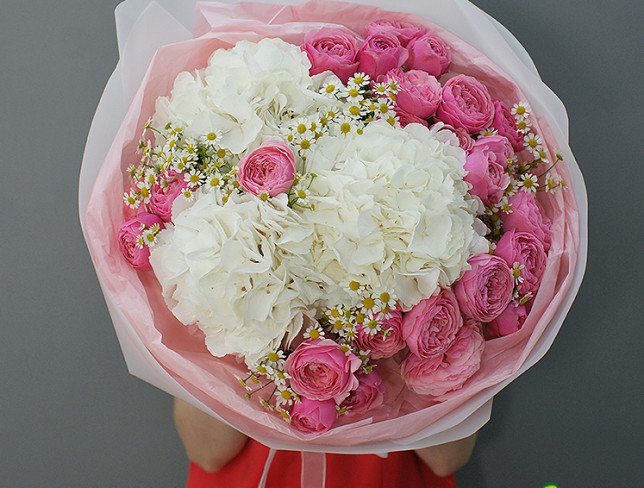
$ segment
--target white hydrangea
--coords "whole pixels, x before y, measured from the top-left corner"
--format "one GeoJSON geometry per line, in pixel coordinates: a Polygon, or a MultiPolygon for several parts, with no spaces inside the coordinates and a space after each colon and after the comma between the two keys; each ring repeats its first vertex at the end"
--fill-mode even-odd
{"type": "Polygon", "coordinates": [[[317,269],[329,275],[337,284],[337,290],[328,289],[326,294],[340,303],[347,283],[354,280],[377,289],[393,289],[406,310],[433,293],[439,285],[448,286],[456,280],[467,266],[466,261],[472,254],[487,251],[487,243],[476,231],[475,202],[467,199],[467,184],[463,181],[465,153],[458,147],[457,141],[439,141],[433,132],[419,125],[409,125],[405,129],[395,128],[384,122],[374,122],[366,127],[363,135],[353,137],[349,140],[329,137],[323,146],[310,157],[310,169],[318,174],[311,189],[310,200],[316,210],[303,213],[303,221],[315,225],[313,260],[317,269]]]}
{"type": "Polygon", "coordinates": [[[170,97],[161,97],[157,101],[154,125],[162,127],[169,122],[183,127],[187,136],[197,138],[216,130],[223,134],[218,144],[236,154],[241,154],[248,149],[258,146],[261,142],[284,134],[283,122],[294,117],[312,115],[320,108],[334,106],[338,103],[318,93],[319,79],[309,76],[310,62],[306,54],[297,46],[285,42],[280,39],[264,39],[256,43],[243,40],[230,49],[218,49],[211,57],[207,67],[192,74],[187,72],[182,73],[177,77],[170,97]]]}
{"type": "Polygon", "coordinates": [[[225,205],[220,205],[214,193],[197,192],[195,203],[176,215],[174,226],[161,231],[150,258],[153,269],[162,286],[166,302],[175,316],[184,324],[198,324],[205,334],[207,347],[213,355],[219,357],[229,354],[241,354],[250,366],[271,350],[279,348],[284,336],[292,338],[300,331],[303,318],[309,311],[309,304],[320,299],[322,289],[311,276],[308,266],[298,256],[305,254],[312,244],[312,228],[300,225],[295,214],[287,205],[286,196],[273,199],[269,204],[247,194],[233,196],[225,205]]]}

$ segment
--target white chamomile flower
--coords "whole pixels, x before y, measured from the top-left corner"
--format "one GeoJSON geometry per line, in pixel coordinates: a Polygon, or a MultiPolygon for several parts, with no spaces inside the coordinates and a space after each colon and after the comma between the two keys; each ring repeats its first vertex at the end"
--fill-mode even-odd
{"type": "Polygon", "coordinates": [[[530,131],[532,123],[530,119],[526,117],[522,118],[521,118],[516,121],[517,125],[517,131],[521,134],[526,134],[530,131]]]}
{"type": "Polygon", "coordinates": [[[378,297],[382,307],[382,311],[386,312],[388,315],[388,312],[395,309],[396,305],[397,297],[393,291],[388,292],[386,291],[379,294],[378,297]]]}
{"type": "Polygon", "coordinates": [[[348,84],[349,85],[360,86],[364,86],[369,84],[371,80],[370,76],[366,74],[363,72],[357,72],[349,79],[348,84]]]}
{"type": "Polygon", "coordinates": [[[299,118],[293,122],[292,129],[291,129],[295,137],[299,137],[304,135],[310,132],[309,127],[310,123],[309,119],[305,118],[299,118]]]}
{"type": "Polygon", "coordinates": [[[222,134],[220,130],[214,129],[212,131],[200,137],[200,141],[202,144],[211,146],[217,143],[221,140],[222,134]]]}
{"type": "Polygon", "coordinates": [[[205,186],[208,191],[212,191],[215,189],[220,187],[223,183],[223,179],[220,173],[216,172],[209,176],[208,178],[205,186]]]}
{"type": "Polygon", "coordinates": [[[513,262],[512,272],[515,282],[515,284],[519,284],[523,282],[525,280],[522,276],[522,270],[525,269],[525,265],[521,263],[517,262],[513,262]]]}
{"type": "Polygon", "coordinates": [[[336,306],[329,308],[325,311],[325,315],[329,320],[333,320],[344,317],[346,312],[345,311],[344,305],[341,304],[336,306]]]}
{"type": "Polygon", "coordinates": [[[142,180],[137,183],[138,193],[139,194],[142,201],[146,204],[150,202],[151,193],[150,186],[147,181],[143,180],[142,180]]]}
{"type": "Polygon", "coordinates": [[[382,82],[380,83],[376,83],[373,87],[373,92],[378,96],[387,96],[390,92],[390,85],[387,83],[382,82]]]}
{"type": "Polygon", "coordinates": [[[265,363],[261,363],[255,368],[255,372],[260,375],[265,376],[266,376],[272,379],[272,375],[273,377],[275,373],[275,371],[272,365],[265,363]]]}
{"type": "Polygon", "coordinates": [[[524,137],[524,147],[533,153],[537,158],[539,155],[539,153],[542,149],[543,141],[542,137],[534,133],[530,133],[524,137]]]}
{"type": "Polygon", "coordinates": [[[141,234],[137,236],[136,241],[136,247],[140,249],[144,248],[145,244],[146,245],[144,236],[141,234]]]}
{"type": "Polygon", "coordinates": [[[489,127],[480,132],[479,135],[480,137],[493,136],[497,135],[498,132],[497,129],[493,128],[494,127],[489,127]]]}
{"type": "Polygon", "coordinates": [[[349,103],[344,107],[343,114],[346,116],[355,120],[358,120],[362,118],[366,115],[366,110],[364,105],[359,101],[355,103],[349,103]]]}
{"type": "Polygon", "coordinates": [[[382,330],[382,325],[380,321],[374,316],[372,316],[366,319],[362,327],[362,331],[367,334],[373,336],[382,330]]]}
{"type": "Polygon", "coordinates": [[[532,192],[536,192],[538,188],[538,180],[536,175],[529,173],[525,173],[521,175],[521,180],[519,183],[521,187],[524,191],[532,192]]]}
{"type": "Polygon", "coordinates": [[[388,84],[389,86],[389,93],[394,95],[400,92],[400,88],[398,84],[395,80],[390,80],[388,84]]]}
{"type": "Polygon", "coordinates": [[[133,165],[129,165],[126,170],[127,173],[129,174],[130,178],[134,178],[137,171],[137,168],[133,165]]]}
{"type": "Polygon", "coordinates": [[[552,177],[548,176],[546,180],[545,187],[545,191],[547,192],[551,192],[555,190],[561,186],[561,180],[558,180],[552,177]]]}
{"type": "Polygon", "coordinates": [[[542,149],[537,150],[535,156],[543,163],[548,165],[549,161],[548,155],[545,149],[541,148],[542,149]]]}
{"type": "Polygon", "coordinates": [[[273,374],[272,380],[278,387],[281,386],[285,386],[288,379],[290,379],[290,376],[285,372],[281,369],[277,369],[279,370],[276,370],[274,376],[273,374]]]}
{"type": "Polygon", "coordinates": [[[376,108],[374,111],[374,115],[376,119],[388,119],[393,116],[396,116],[395,105],[393,101],[387,98],[382,98],[376,101],[376,108]]]}
{"type": "Polygon", "coordinates": [[[184,179],[192,189],[199,187],[202,183],[204,179],[205,175],[201,172],[195,169],[193,169],[184,175],[184,179]]]}
{"type": "Polygon", "coordinates": [[[360,85],[350,84],[344,89],[341,94],[342,98],[345,98],[348,103],[355,104],[359,104],[365,98],[364,95],[365,91],[360,85]]]}
{"type": "Polygon", "coordinates": [[[338,96],[340,92],[343,87],[334,79],[325,81],[319,91],[321,94],[326,95],[330,97],[334,97],[338,96]]]}
{"type": "Polygon", "coordinates": [[[281,350],[276,350],[278,351],[273,351],[267,354],[266,359],[268,363],[268,364],[280,366],[284,362],[285,358],[285,353],[281,350]]]}
{"type": "Polygon", "coordinates": [[[316,324],[309,326],[306,330],[303,336],[306,339],[310,339],[314,340],[317,339],[324,338],[324,332],[322,328],[317,324],[316,324]]]}
{"type": "Polygon", "coordinates": [[[334,128],[336,133],[341,136],[348,136],[357,132],[358,128],[357,121],[354,119],[345,115],[338,117],[335,121],[335,126],[334,128]]]}
{"type": "Polygon", "coordinates": [[[348,322],[345,322],[343,327],[338,331],[338,334],[343,338],[349,341],[353,341],[356,337],[357,333],[355,325],[348,322]]]}
{"type": "Polygon", "coordinates": [[[285,405],[292,406],[295,396],[294,392],[290,388],[282,386],[280,389],[278,386],[278,392],[276,395],[276,402],[277,406],[281,406],[285,405]]]}
{"type": "Polygon", "coordinates": [[[293,143],[301,155],[305,157],[310,153],[316,141],[315,133],[308,131],[303,134],[295,137],[293,143]]]}
{"type": "Polygon", "coordinates": [[[515,117],[520,118],[525,118],[529,116],[531,112],[531,108],[527,102],[519,102],[512,107],[511,112],[515,117]]]}
{"type": "Polygon", "coordinates": [[[130,192],[125,192],[123,196],[124,203],[130,208],[133,209],[138,209],[140,205],[141,201],[139,198],[139,196],[135,191],[131,190],[130,192]]]}
{"type": "Polygon", "coordinates": [[[504,196],[499,202],[496,206],[497,209],[502,212],[506,214],[511,214],[512,212],[512,206],[507,196],[504,196]]]}
{"type": "Polygon", "coordinates": [[[145,230],[142,235],[144,243],[149,247],[155,247],[153,246],[157,243],[157,239],[156,234],[151,228],[146,230],[145,230]]]}
{"type": "Polygon", "coordinates": [[[298,204],[306,206],[310,204],[310,200],[309,198],[310,194],[309,190],[305,184],[301,180],[294,188],[293,193],[296,198],[298,204]]]}
{"type": "Polygon", "coordinates": [[[191,201],[194,197],[194,193],[191,188],[186,187],[188,188],[184,188],[181,193],[182,197],[188,201],[191,201]]]}

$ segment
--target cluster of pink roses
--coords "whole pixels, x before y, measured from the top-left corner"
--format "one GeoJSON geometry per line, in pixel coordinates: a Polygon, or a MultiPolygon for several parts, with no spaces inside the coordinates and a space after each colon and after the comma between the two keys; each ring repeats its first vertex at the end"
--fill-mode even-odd
{"type": "Polygon", "coordinates": [[[294,403],[290,412],[291,423],[300,431],[310,433],[319,433],[330,429],[335,422],[338,410],[347,411],[352,414],[363,414],[383,404],[384,387],[381,379],[376,371],[367,372],[359,371],[363,361],[350,351],[345,351],[336,341],[329,339],[316,339],[303,342],[289,356],[285,364],[285,371],[290,377],[290,387],[299,397],[299,401],[294,403]]]}
{"type": "Polygon", "coordinates": [[[430,120],[441,121],[457,133],[466,150],[474,142],[470,136],[492,127],[507,139],[515,150],[523,150],[523,138],[518,134],[516,122],[509,107],[502,101],[492,98],[486,86],[473,77],[460,74],[445,76],[451,65],[450,48],[441,37],[429,32],[425,27],[395,21],[381,20],[368,25],[366,38],[362,41],[350,31],[326,28],[308,33],[302,46],[312,64],[311,75],[331,71],[345,83],[357,71],[365,73],[373,80],[395,82],[399,90],[396,99],[396,109],[402,126],[414,122],[428,126],[430,120]],[[440,78],[447,78],[441,86],[440,78]]]}

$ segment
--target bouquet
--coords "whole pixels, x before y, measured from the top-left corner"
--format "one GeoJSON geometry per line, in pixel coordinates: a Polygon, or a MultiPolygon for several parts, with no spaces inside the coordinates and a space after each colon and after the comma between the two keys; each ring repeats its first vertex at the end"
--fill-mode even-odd
{"type": "MultiPolygon", "coordinates": [[[[582,277],[585,257],[585,198],[583,184],[567,145],[560,108],[509,34],[466,2],[424,10],[420,3],[410,2],[413,15],[352,3],[314,1],[299,5],[198,3],[195,34],[182,42],[167,37],[151,61],[110,148],[101,155],[81,198],[83,227],[124,351],[134,373],[197,405],[271,447],[313,451],[376,452],[423,447],[467,436],[487,421],[492,396],[545,353],[572,302],[582,277]],[[471,17],[494,32],[507,72],[441,24],[459,26],[471,17]]],[[[171,22],[166,11],[155,5],[139,15],[137,22],[171,22]]]]}

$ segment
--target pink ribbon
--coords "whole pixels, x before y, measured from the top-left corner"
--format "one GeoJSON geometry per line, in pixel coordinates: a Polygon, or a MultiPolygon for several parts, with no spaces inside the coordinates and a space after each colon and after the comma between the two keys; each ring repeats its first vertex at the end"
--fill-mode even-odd
{"type": "MultiPolygon", "coordinates": [[[[324,488],[326,479],[326,454],[318,452],[303,452],[301,454],[301,488],[324,488]]],[[[277,451],[274,449],[270,449],[265,464],[263,472],[257,488],[266,488],[266,484],[271,466],[275,455],[277,451]]]]}

